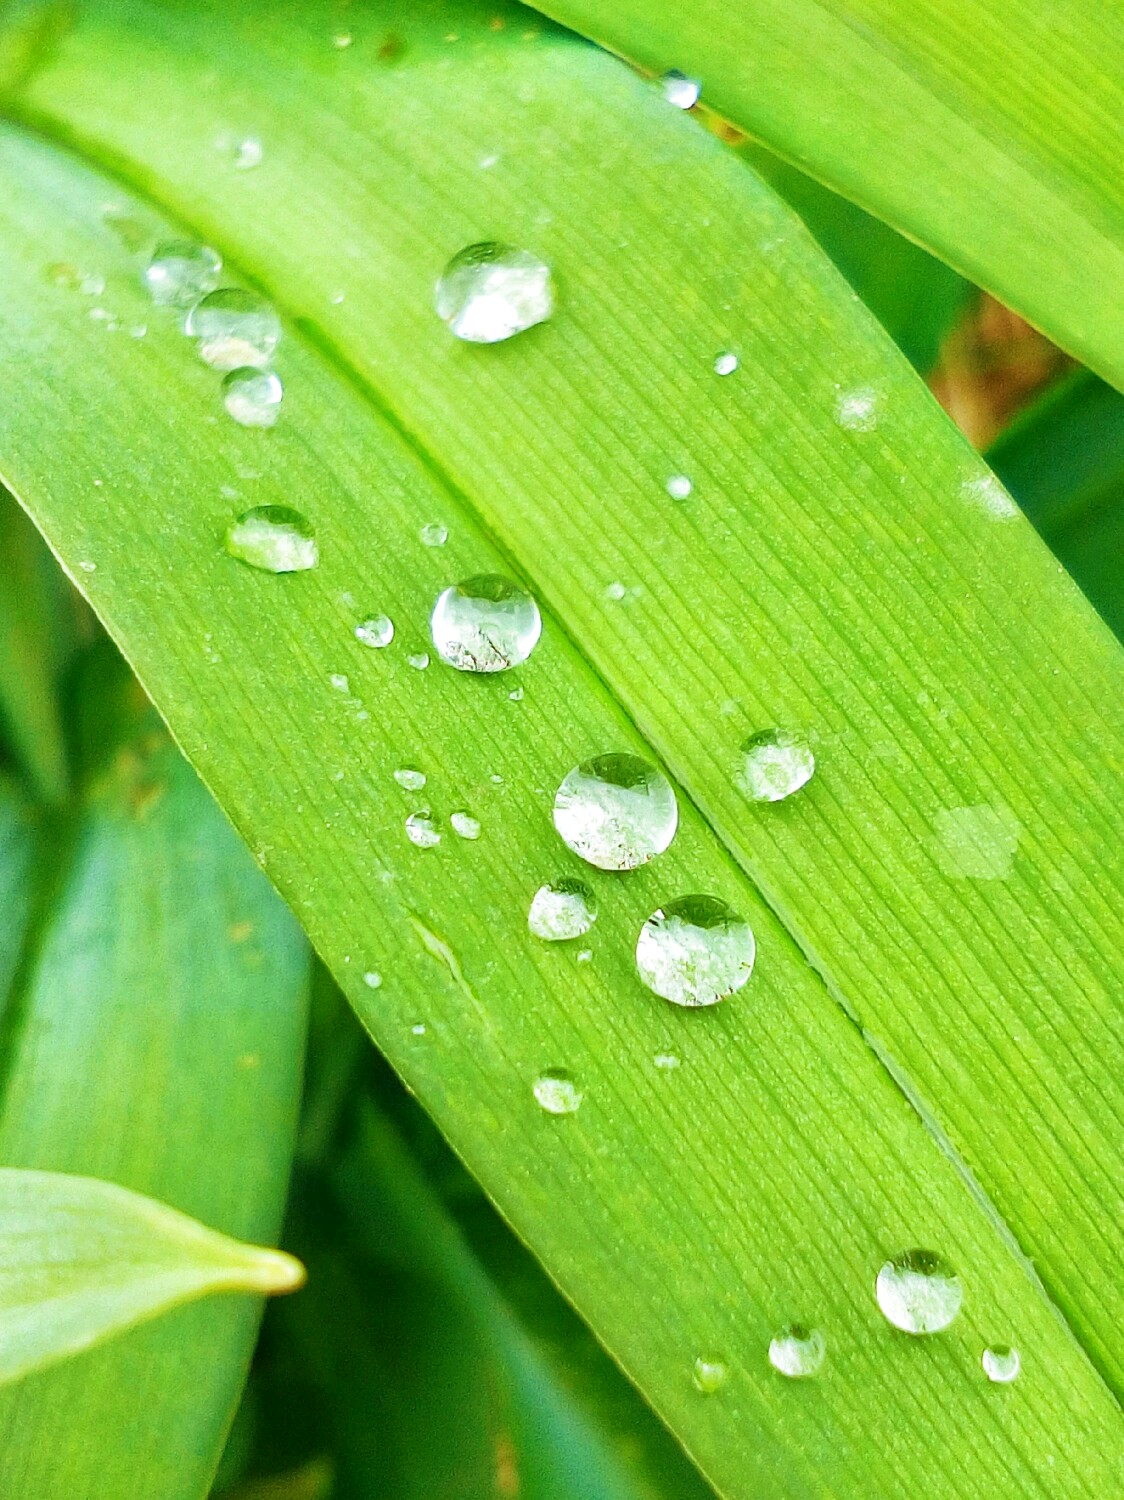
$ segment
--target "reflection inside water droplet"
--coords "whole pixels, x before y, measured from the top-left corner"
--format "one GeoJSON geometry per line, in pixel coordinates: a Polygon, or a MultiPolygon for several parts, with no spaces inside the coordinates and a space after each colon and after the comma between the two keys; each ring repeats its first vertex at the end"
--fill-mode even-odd
{"type": "Polygon", "coordinates": [[[768,1354],[769,1361],[775,1370],[788,1378],[808,1378],[818,1373],[824,1362],[826,1351],[826,1341],[820,1330],[793,1323],[774,1336],[769,1345],[768,1354]]]}
{"type": "Polygon", "coordinates": [[[553,814],[555,827],[567,846],[592,865],[607,870],[633,870],[667,849],[675,833],[678,819],[676,797],[668,780],[655,766],[630,753],[611,753],[583,762],[565,777],[556,794],[553,814]]]}
{"type": "Polygon", "coordinates": [[[405,821],[405,829],[410,842],[421,849],[435,846],[441,842],[441,835],[429,810],[423,809],[410,814],[405,821]]]}
{"type": "Polygon", "coordinates": [[[543,1110],[554,1115],[565,1115],[577,1112],[585,1096],[570,1072],[563,1069],[551,1069],[545,1071],[536,1078],[532,1087],[534,1097],[543,1110]]]}
{"type": "Polygon", "coordinates": [[[694,1360],[692,1375],[695,1388],[705,1395],[714,1394],[725,1382],[729,1374],[726,1362],[713,1356],[707,1357],[700,1356],[694,1360]]]}
{"type": "Polygon", "coordinates": [[[277,421],[283,397],[282,381],[274,372],[245,365],[227,373],[222,383],[223,403],[229,415],[242,426],[260,428],[272,427],[277,421]]]}
{"type": "Polygon", "coordinates": [[[592,892],[579,880],[566,878],[540,886],[533,897],[528,914],[528,928],[535,937],[548,942],[568,941],[583,936],[596,922],[597,908],[592,892]]]}
{"type": "Polygon", "coordinates": [[[485,242],[467,246],[450,260],[436,285],[436,312],[460,340],[478,343],[500,342],[549,318],[553,310],[553,288],[549,266],[531,252],[495,242],[485,242]]]}
{"type": "Polygon", "coordinates": [[[394,624],[387,615],[379,615],[368,619],[355,626],[354,633],[357,639],[366,646],[378,649],[388,647],[394,639],[394,624]]]}
{"type": "Polygon", "coordinates": [[[770,728],[756,733],[744,742],[741,748],[743,758],[739,779],[743,788],[753,800],[774,802],[782,800],[801,788],[810,780],[815,768],[814,756],[810,746],[803,736],[778,728],[770,728]]]}
{"type": "Polygon", "coordinates": [[[440,659],[460,671],[486,673],[502,672],[527,660],[541,636],[542,622],[538,606],[529,593],[503,577],[489,574],[475,576],[443,591],[436,602],[431,619],[431,634],[440,659]]]}
{"type": "Polygon", "coordinates": [[[447,527],[443,523],[434,522],[423,526],[419,534],[423,544],[433,547],[444,545],[448,537],[447,527]]]}
{"type": "Polygon", "coordinates": [[[680,1006],[695,1007],[712,1005],[741,988],[751,976],[755,955],[755,940],[750,926],[727,903],[709,895],[689,895],[667,903],[647,920],[639,935],[636,951],[636,964],[642,982],[656,995],[680,1006]]]}
{"type": "Polygon", "coordinates": [[[228,553],[254,568],[273,573],[284,573],[310,570],[318,563],[318,548],[312,529],[305,517],[295,510],[284,506],[266,505],[252,508],[241,515],[227,530],[224,544],[228,553]]]}
{"type": "Polygon", "coordinates": [[[876,1279],[876,1299],[883,1314],[894,1327],[913,1335],[933,1334],[947,1328],[956,1317],[962,1305],[963,1291],[959,1277],[947,1259],[937,1252],[920,1249],[910,1251],[886,1262],[881,1268],[876,1279]]]}
{"type": "Polygon", "coordinates": [[[216,286],[222,269],[222,259],[218,252],[207,246],[184,240],[166,240],[157,245],[143,274],[144,284],[154,303],[174,307],[185,311],[216,286]]]}
{"type": "Polygon", "coordinates": [[[228,371],[246,366],[259,368],[267,364],[279,341],[282,329],[279,317],[270,304],[255,292],[240,288],[224,288],[207,294],[190,309],[184,324],[185,333],[199,341],[199,353],[204,362],[216,369],[228,371]]]}

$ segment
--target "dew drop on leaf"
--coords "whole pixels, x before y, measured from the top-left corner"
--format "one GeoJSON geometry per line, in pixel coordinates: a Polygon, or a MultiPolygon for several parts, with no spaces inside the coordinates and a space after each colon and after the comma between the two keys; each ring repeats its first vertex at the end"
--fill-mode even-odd
{"type": "Polygon", "coordinates": [[[420,538],[425,545],[435,547],[444,545],[448,537],[447,527],[441,523],[430,523],[421,527],[420,538]]]}
{"type": "Polygon", "coordinates": [[[553,311],[553,285],[549,266],[531,252],[496,242],[484,242],[465,247],[449,261],[436,286],[436,311],[456,336],[463,341],[488,344],[502,341],[548,319],[553,311]]]}
{"type": "Polygon", "coordinates": [[[455,811],[450,816],[450,823],[455,832],[462,838],[469,841],[475,841],[480,837],[481,825],[478,819],[464,811],[455,811]]]}
{"type": "Polygon", "coordinates": [[[768,1354],[769,1362],[776,1371],[788,1378],[806,1378],[816,1375],[822,1367],[826,1354],[826,1340],[819,1330],[799,1324],[791,1324],[776,1334],[769,1343],[768,1354]]]}
{"type": "Polygon", "coordinates": [[[429,667],[430,661],[428,653],[422,652],[407,655],[407,661],[410,666],[416,670],[423,671],[429,667]]]}
{"type": "Polygon", "coordinates": [[[255,568],[272,573],[307,571],[318,564],[318,548],[310,523],[297,511],[287,506],[265,505],[249,509],[230,525],[226,533],[225,546],[229,554],[255,568]]]}
{"type": "Polygon", "coordinates": [[[843,429],[864,432],[873,430],[877,426],[879,402],[878,393],[871,387],[861,387],[840,394],[836,399],[834,413],[836,423],[843,429]]]}
{"type": "Polygon", "coordinates": [[[264,149],[261,142],[255,137],[246,137],[235,142],[231,148],[232,161],[235,168],[242,171],[251,170],[260,165],[264,157],[264,149]]]}
{"type": "Polygon", "coordinates": [[[592,865],[605,870],[632,870],[668,849],[676,830],[678,814],[675,794],[666,777],[655,766],[631,753],[611,753],[594,758],[575,767],[564,779],[556,792],[553,815],[556,830],[570,849],[592,865]]]}
{"type": "Polygon", "coordinates": [[[878,1272],[875,1289],[878,1306],[888,1321],[895,1327],[909,1334],[920,1335],[936,1333],[948,1327],[959,1313],[963,1298],[963,1288],[959,1277],[947,1259],[937,1252],[917,1248],[886,1262],[878,1272]]]}
{"type": "Polygon", "coordinates": [[[382,976],[376,971],[368,971],[363,974],[363,980],[365,985],[372,990],[380,988],[382,984],[382,976]]]}
{"type": "Polygon", "coordinates": [[[441,835],[429,810],[423,809],[410,814],[405,821],[405,829],[410,842],[421,849],[436,846],[441,840],[441,835]]]}
{"type": "Polygon", "coordinates": [[[675,1004],[687,1007],[711,1006],[742,987],[751,976],[755,955],[755,941],[750,925],[725,902],[710,895],[689,895],[667,903],[645,922],[637,941],[636,962],[641,980],[653,993],[675,1004]]]}
{"type": "Polygon", "coordinates": [[[445,589],[436,601],[431,618],[431,635],[438,654],[446,664],[464,672],[495,673],[525,663],[540,638],[542,622],[537,602],[525,590],[501,576],[489,574],[476,576],[445,589]]]}
{"type": "Polygon", "coordinates": [[[549,1069],[540,1074],[535,1080],[532,1087],[534,1097],[543,1110],[554,1115],[567,1115],[577,1112],[585,1095],[571,1074],[565,1069],[549,1069]]]}
{"type": "Polygon", "coordinates": [[[708,1357],[700,1356],[694,1360],[692,1375],[694,1384],[697,1390],[706,1395],[715,1394],[728,1379],[728,1367],[725,1361],[712,1356],[708,1357]]]}
{"type": "Polygon", "coordinates": [[[390,645],[394,637],[394,624],[387,615],[379,615],[368,619],[355,626],[354,634],[361,643],[369,647],[379,649],[390,645]]]}
{"type": "Polygon", "coordinates": [[[1007,1345],[995,1345],[985,1349],[981,1358],[982,1367],[989,1381],[993,1383],[1004,1384],[1013,1382],[1020,1374],[1021,1362],[1017,1349],[1007,1345]]]}
{"type": "Polygon", "coordinates": [[[191,307],[184,324],[185,334],[198,340],[200,357],[209,365],[219,370],[230,371],[245,366],[260,368],[268,363],[281,337],[281,323],[276,311],[262,296],[248,289],[227,287],[209,293],[191,307]]]}
{"type": "Polygon", "coordinates": [[[664,98],[675,107],[685,111],[694,108],[698,101],[701,93],[701,82],[684,74],[678,70],[669,70],[660,81],[664,98]]]}
{"type": "Polygon", "coordinates": [[[728,351],[724,351],[715,358],[714,365],[715,373],[721,376],[728,376],[737,370],[739,363],[737,355],[728,351]]]}
{"type": "Polygon", "coordinates": [[[667,1052],[656,1054],[653,1060],[654,1066],[661,1071],[673,1071],[681,1065],[681,1060],[677,1054],[667,1052]]]}
{"type": "Polygon", "coordinates": [[[574,879],[566,878],[540,886],[532,899],[528,914],[528,927],[533,936],[547,942],[568,941],[582,936],[590,930],[596,920],[597,910],[593,895],[584,883],[574,879]]]}
{"type": "Polygon", "coordinates": [[[670,497],[677,500],[685,500],[690,496],[693,488],[692,482],[688,476],[681,474],[670,476],[666,483],[666,490],[670,497]]]}
{"type": "Polygon", "coordinates": [[[743,743],[741,750],[743,758],[739,780],[743,788],[754,801],[780,801],[807,784],[815,768],[814,756],[810,746],[802,736],[779,728],[771,728],[755,733],[743,743]]]}
{"type": "Polygon", "coordinates": [[[425,773],[414,769],[403,768],[393,771],[393,777],[400,787],[410,790],[419,790],[425,787],[427,780],[425,773]]]}
{"type": "Polygon", "coordinates": [[[277,421],[283,397],[282,381],[274,372],[249,366],[244,366],[228,372],[221,383],[225,409],[234,420],[242,426],[260,428],[272,427],[277,421]]]}
{"type": "Polygon", "coordinates": [[[143,274],[144,285],[154,303],[187,310],[216,287],[222,268],[222,259],[218,252],[208,246],[185,240],[170,240],[158,243],[143,274]]]}

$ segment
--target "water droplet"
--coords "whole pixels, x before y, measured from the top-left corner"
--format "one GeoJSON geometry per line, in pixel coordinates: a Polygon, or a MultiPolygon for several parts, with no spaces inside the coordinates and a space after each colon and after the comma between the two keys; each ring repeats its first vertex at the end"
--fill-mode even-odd
{"type": "Polygon", "coordinates": [[[234,167],[238,170],[252,170],[261,164],[264,154],[262,143],[256,137],[247,137],[235,142],[231,148],[232,159],[234,167]]]}
{"type": "Polygon", "coordinates": [[[524,695],[524,690],[521,686],[511,690],[508,694],[509,701],[518,702],[523,701],[524,695]]]}
{"type": "Polygon", "coordinates": [[[942,873],[953,878],[988,880],[1006,878],[1011,874],[1022,830],[1021,824],[1009,807],[1001,803],[993,806],[986,804],[939,810],[934,821],[934,833],[927,842],[942,873]]]}
{"type": "Polygon", "coordinates": [[[691,110],[697,103],[701,93],[701,81],[689,77],[677,70],[670,70],[661,79],[661,86],[664,97],[673,106],[682,110],[691,110]]]}
{"type": "Polygon", "coordinates": [[[332,36],[332,46],[338,50],[344,50],[350,47],[353,41],[352,33],[342,32],[332,36]]]}
{"type": "Polygon", "coordinates": [[[641,930],[636,947],[636,963],[641,980],[652,992],[678,1005],[692,1007],[712,1005],[741,988],[751,976],[755,954],[755,940],[749,924],[726,903],[712,896],[692,895],[674,900],[652,914],[641,930]]]}
{"type": "Polygon", "coordinates": [[[739,361],[736,354],[727,351],[719,354],[714,361],[714,370],[720,376],[727,376],[733,373],[738,369],[739,361]]]}
{"type": "Polygon", "coordinates": [[[611,752],[580,764],[564,778],[555,796],[553,818],[556,830],[570,849],[595,867],[611,870],[633,870],[668,848],[677,828],[677,805],[674,792],[666,777],[658,769],[637,755],[611,752]]]}
{"type": "Polygon", "coordinates": [[[741,747],[743,759],[739,781],[752,800],[773,802],[783,800],[806,784],[813,774],[815,767],[814,755],[807,741],[800,735],[778,728],[759,731],[746,740],[741,747]]]}
{"type": "Polygon", "coordinates": [[[575,939],[587,933],[596,921],[597,911],[595,900],[589,888],[578,880],[567,878],[540,886],[532,899],[528,914],[528,926],[531,933],[541,940],[551,942],[575,939]]]}
{"type": "Polygon", "coordinates": [[[470,841],[475,841],[480,837],[481,827],[480,821],[465,811],[456,811],[451,814],[450,823],[456,833],[461,837],[470,841]]]}
{"type": "Polygon", "coordinates": [[[79,291],[85,296],[100,296],[105,292],[106,286],[105,278],[98,274],[86,274],[79,280],[79,291]]]}
{"type": "Polygon", "coordinates": [[[686,500],[692,492],[692,482],[686,475],[678,474],[670,477],[666,483],[666,490],[670,497],[677,500],[686,500]]]}
{"type": "Polygon", "coordinates": [[[769,1345],[768,1358],[773,1368],[788,1378],[806,1378],[816,1375],[822,1367],[826,1354],[826,1340],[820,1330],[808,1328],[800,1324],[792,1324],[774,1336],[769,1345]]]}
{"type": "Polygon", "coordinates": [[[372,990],[380,988],[382,984],[382,976],[376,971],[366,971],[363,976],[363,980],[365,985],[372,990]]]}
{"type": "Polygon", "coordinates": [[[627,589],[623,582],[617,581],[613,581],[606,586],[605,591],[606,597],[612,600],[617,601],[623,600],[627,593],[627,589]]]}
{"type": "Polygon", "coordinates": [[[448,537],[447,527],[441,523],[431,523],[421,527],[420,538],[426,546],[435,547],[444,545],[448,537]]]}
{"type": "Polygon", "coordinates": [[[255,568],[274,573],[298,572],[314,568],[318,562],[318,547],[310,524],[299,512],[286,506],[265,505],[252,508],[241,515],[227,530],[225,544],[228,553],[255,568]]]}
{"type": "Polygon", "coordinates": [[[526,661],[539,639],[543,622],[536,602],[527,592],[499,575],[479,575],[446,589],[436,601],[431,618],[432,640],[442,660],[460,671],[488,673],[503,671],[526,661]]]}
{"type": "Polygon", "coordinates": [[[368,619],[355,626],[354,633],[357,639],[366,646],[373,648],[384,648],[390,645],[394,637],[394,624],[387,615],[380,615],[368,619]]]}
{"type": "Polygon", "coordinates": [[[671,1053],[658,1053],[653,1059],[654,1066],[658,1069],[665,1071],[670,1071],[678,1068],[681,1064],[681,1060],[678,1055],[671,1053]]]}
{"type": "Polygon", "coordinates": [[[427,1028],[425,1023],[415,1023],[411,1028],[411,1033],[416,1036],[423,1036],[427,1034],[427,1028]]]}
{"type": "Polygon", "coordinates": [[[89,560],[80,560],[78,566],[81,570],[88,573],[94,573],[97,569],[97,565],[95,561],[89,560]]]}
{"type": "Polygon", "coordinates": [[[1020,1357],[1017,1349],[1007,1345],[995,1345],[985,1349],[981,1358],[982,1366],[989,1382],[1003,1384],[1010,1383],[1018,1377],[1021,1367],[1020,1357]]]}
{"type": "Polygon", "coordinates": [[[406,789],[415,791],[424,788],[427,782],[426,774],[415,769],[403,768],[393,771],[393,777],[397,784],[406,789]]]}
{"type": "Polygon", "coordinates": [[[349,678],[344,674],[334,673],[329,676],[330,684],[334,690],[345,694],[349,693],[350,689],[349,678]]]}
{"type": "Polygon", "coordinates": [[[436,286],[436,311],[458,338],[474,343],[492,343],[502,341],[548,319],[553,311],[553,287],[549,266],[531,252],[495,242],[485,242],[465,247],[449,261],[436,286]]]}
{"type": "Polygon", "coordinates": [[[283,387],[280,379],[274,372],[249,366],[235,369],[226,374],[222,383],[223,400],[226,410],[241,426],[260,428],[271,427],[276,423],[283,397],[283,387]]]}
{"type": "Polygon", "coordinates": [[[964,498],[995,519],[1011,519],[1019,515],[1019,507],[1012,497],[1008,494],[996,476],[991,473],[964,481],[961,488],[964,498]]]}
{"type": "Polygon", "coordinates": [[[533,1094],[539,1105],[547,1112],[554,1115],[565,1115],[575,1113],[582,1103],[584,1095],[571,1074],[564,1069],[551,1069],[545,1071],[536,1078],[533,1085],[533,1094]]]}
{"type": "Polygon", "coordinates": [[[878,1273],[875,1290],[879,1309],[893,1326],[909,1334],[920,1335],[936,1333],[948,1327],[959,1313],[963,1297],[962,1283],[951,1265],[940,1253],[924,1250],[912,1250],[885,1263],[878,1273]]]}
{"type": "Polygon", "coordinates": [[[416,670],[422,671],[427,669],[430,663],[430,659],[428,653],[422,652],[407,655],[407,661],[410,666],[416,670]]]}
{"type": "Polygon", "coordinates": [[[577,962],[582,963],[587,963],[592,961],[593,957],[593,950],[586,948],[579,951],[577,955],[577,962]]]}
{"type": "Polygon", "coordinates": [[[868,386],[841,393],[836,398],[834,413],[835,420],[840,427],[852,431],[870,431],[876,427],[878,419],[879,395],[873,388],[868,386]]]}
{"type": "Polygon", "coordinates": [[[154,303],[187,310],[216,287],[222,268],[222,258],[215,250],[207,246],[184,240],[169,240],[158,244],[143,274],[144,284],[154,303]]]}
{"type": "Polygon", "coordinates": [[[727,1381],[729,1371],[726,1362],[713,1356],[707,1357],[701,1356],[695,1359],[693,1366],[693,1381],[697,1390],[706,1395],[714,1394],[727,1381]]]}
{"type": "Polygon", "coordinates": [[[433,847],[440,842],[441,836],[428,809],[423,809],[409,815],[405,821],[407,836],[414,845],[423,848],[433,847]]]}
{"type": "Polygon", "coordinates": [[[282,332],[280,320],[272,306],[256,292],[240,288],[222,288],[206,295],[191,308],[184,323],[185,334],[199,340],[199,353],[204,362],[220,371],[236,370],[244,366],[262,367],[267,364],[276,347],[282,332]]]}

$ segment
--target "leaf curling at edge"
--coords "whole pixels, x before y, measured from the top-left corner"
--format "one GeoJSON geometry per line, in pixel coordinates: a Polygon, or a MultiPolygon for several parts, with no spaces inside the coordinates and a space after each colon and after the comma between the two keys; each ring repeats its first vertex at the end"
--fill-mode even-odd
{"type": "Polygon", "coordinates": [[[16,1168],[0,1168],[0,1381],[14,1380],[91,1348],[121,1332],[185,1302],[224,1292],[275,1295],[296,1291],[304,1282],[301,1263],[285,1252],[246,1245],[152,1199],[101,1179],[16,1168]]]}

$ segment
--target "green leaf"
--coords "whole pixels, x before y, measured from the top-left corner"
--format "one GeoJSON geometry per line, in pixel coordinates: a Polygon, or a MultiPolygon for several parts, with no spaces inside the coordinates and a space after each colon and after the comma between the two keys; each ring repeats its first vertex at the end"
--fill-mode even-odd
{"type": "Polygon", "coordinates": [[[301,1264],[285,1253],[240,1244],[157,1202],[104,1181],[64,1174],[0,1168],[0,1381],[10,1381],[84,1351],[179,1304],[220,1292],[280,1293],[294,1290],[304,1281],[301,1264]]]}
{"type": "MultiPolygon", "coordinates": [[[[171,744],[119,662],[98,651],[82,674],[84,700],[121,705],[112,721],[104,707],[99,722],[101,754],[84,756],[88,784],[68,834],[44,851],[58,889],[33,932],[5,1012],[0,1118],[0,1160],[7,1166],[111,1179],[242,1239],[270,1240],[279,1229],[299,1095],[307,961],[299,933],[206,793],[171,744]]],[[[182,1309],[0,1392],[0,1492],[43,1500],[200,1500],[206,1494],[252,1350],[260,1307],[249,1297],[217,1299],[182,1309]]]]}
{"type": "Polygon", "coordinates": [[[1124,108],[1124,27],[1095,0],[1028,6],[1016,0],[959,0],[954,9],[931,0],[661,0],[544,0],[537,8],[658,74],[672,67],[703,80],[705,103],[790,162],[912,238],[1006,303],[1118,387],[1124,382],[1124,311],[1115,290],[1124,275],[1124,205],[1114,122],[1124,108]]]}
{"type": "Polygon", "coordinates": [[[82,12],[18,107],[176,207],[170,223],[40,139],[3,136],[0,346],[27,374],[0,412],[4,472],[128,653],[185,747],[296,912],[372,1033],[513,1225],[724,1494],[976,1495],[1110,1491],[1118,1478],[1120,1413],[1059,1311],[1110,1376],[1120,1369],[1119,1223],[1113,1207],[1123,1109],[1114,961],[1121,945],[1121,652],[792,215],[733,156],[606,55],[496,8],[356,9],[352,47],[333,46],[334,10],[115,6],[82,12]],[[292,312],[278,363],[288,394],[273,432],[248,432],[223,419],[215,376],[140,298],[138,270],[101,214],[107,201],[165,234],[193,224],[292,312]],[[550,828],[552,791],[579,759],[630,748],[664,761],[681,787],[679,832],[669,852],[624,880],[581,869],[550,828]],[[667,898],[693,890],[727,898],[755,927],[759,960],[750,987],[712,1014],[686,1014],[639,986],[632,957],[640,924],[667,898]],[[558,271],[558,315],[504,348],[459,346],[431,313],[433,282],[449,254],[494,234],[545,254],[558,271]],[[438,591],[481,570],[526,575],[547,610],[543,641],[514,682],[411,667],[438,591]],[[871,1295],[879,1264],[913,1244],[951,1255],[969,1288],[962,1318],[936,1346],[892,1334],[871,1295]],[[288,578],[255,573],[222,552],[231,515],[254,504],[298,505],[319,536],[320,567],[288,578]],[[799,799],[750,807],[735,782],[740,741],[771,722],[809,728],[821,768],[799,799]],[[524,919],[534,888],[559,874],[584,874],[602,905],[589,960],[531,942],[524,919]],[[121,326],[150,323],[145,339],[116,339],[41,276],[49,254],[98,267],[121,326]],[[820,1324],[832,1350],[825,1378],[795,1389],[767,1366],[769,1336],[793,1318],[820,1324]],[[535,1107],[532,1080],[561,1065],[582,1081],[585,1103],[563,1120],[535,1107]],[[423,769],[441,844],[414,848],[403,826],[421,800],[393,781],[399,768],[423,769]],[[985,1385],[980,1350],[1000,1338],[1020,1344],[1026,1373],[1011,1392],[985,1385]],[[380,653],[354,640],[356,621],[385,610],[397,641],[380,653]],[[697,1356],[723,1358],[731,1376],[709,1399],[691,1382],[697,1356]],[[839,425],[837,402],[874,391],[875,427],[839,425]],[[215,141],[260,138],[262,165],[240,172],[215,141]],[[479,842],[460,841],[447,818],[463,808],[482,820],[479,842]],[[58,425],[80,409],[83,442],[60,454],[58,425]],[[663,483],[678,471],[695,481],[689,505],[669,501],[663,483]],[[711,369],[724,347],[742,358],[735,378],[711,369]],[[443,549],[418,540],[432,521],[449,527],[443,549]]]}

